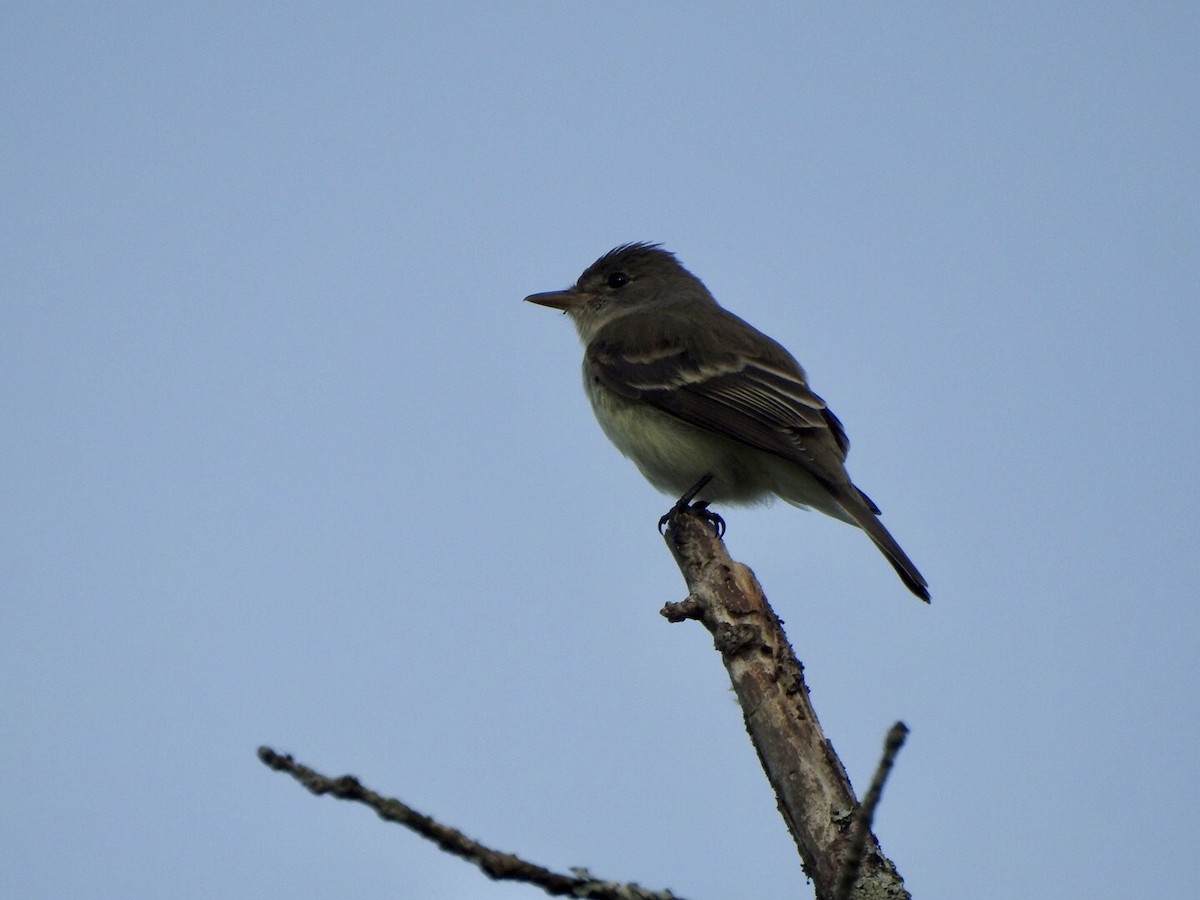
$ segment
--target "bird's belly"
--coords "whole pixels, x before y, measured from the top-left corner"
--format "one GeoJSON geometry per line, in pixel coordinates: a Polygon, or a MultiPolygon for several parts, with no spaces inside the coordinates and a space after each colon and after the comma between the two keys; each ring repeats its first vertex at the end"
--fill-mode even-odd
{"type": "Polygon", "coordinates": [[[681,495],[708,473],[714,478],[699,496],[704,499],[728,503],[751,503],[768,501],[773,498],[771,466],[762,464],[763,451],[685,422],[643,402],[629,400],[599,385],[587,384],[589,398],[598,421],[607,436],[622,453],[633,461],[646,479],[658,490],[676,496],[681,495]]]}

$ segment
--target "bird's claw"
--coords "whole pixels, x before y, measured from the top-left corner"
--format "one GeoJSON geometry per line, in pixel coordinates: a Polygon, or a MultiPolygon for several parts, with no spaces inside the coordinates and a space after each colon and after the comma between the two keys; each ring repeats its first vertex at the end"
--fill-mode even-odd
{"type": "Polygon", "coordinates": [[[686,510],[696,511],[709,524],[718,538],[723,538],[726,528],[726,523],[720,515],[710,509],[708,500],[691,503],[686,495],[659,519],[658,526],[660,534],[665,534],[665,529],[674,517],[686,510]]]}
{"type": "Polygon", "coordinates": [[[713,510],[709,509],[709,501],[701,501],[692,505],[690,508],[700,513],[713,529],[718,539],[723,538],[726,528],[726,524],[723,518],[713,510]]]}

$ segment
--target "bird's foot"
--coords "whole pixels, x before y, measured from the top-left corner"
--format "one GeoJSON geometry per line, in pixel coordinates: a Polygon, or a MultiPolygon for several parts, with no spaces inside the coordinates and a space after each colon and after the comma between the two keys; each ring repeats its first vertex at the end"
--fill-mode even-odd
{"type": "Polygon", "coordinates": [[[686,510],[692,510],[700,514],[710,525],[718,538],[722,538],[725,532],[725,522],[721,516],[709,509],[709,501],[703,500],[692,503],[693,499],[712,479],[712,474],[706,474],[691,488],[687,491],[667,513],[660,518],[658,525],[660,534],[664,533],[667,526],[673,517],[686,510]]]}
{"type": "Polygon", "coordinates": [[[718,538],[723,538],[726,528],[726,524],[723,518],[717,513],[709,508],[709,501],[701,501],[693,504],[690,508],[693,510],[700,513],[710,525],[718,538]]]}

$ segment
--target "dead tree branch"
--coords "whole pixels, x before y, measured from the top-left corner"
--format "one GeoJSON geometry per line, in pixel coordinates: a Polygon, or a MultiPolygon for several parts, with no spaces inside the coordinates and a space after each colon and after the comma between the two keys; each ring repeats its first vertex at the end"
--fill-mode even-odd
{"type": "MultiPolygon", "coordinates": [[[[683,602],[668,604],[661,613],[672,622],[695,618],[708,629],[723,660],[742,709],[747,730],[778,800],[779,808],[799,850],[804,870],[814,883],[817,900],[833,900],[851,848],[858,804],[845,769],[824,735],[810,701],[801,666],[751,570],[731,559],[703,513],[688,509],[672,514],[664,536],[691,592],[683,602]]],[[[909,900],[901,877],[881,850],[868,822],[862,833],[861,864],[850,895],[854,900],[909,900]]]]}
{"type": "MultiPolygon", "coordinates": [[[[870,827],[885,781],[908,729],[900,722],[891,728],[882,758],[864,804],[859,805],[841,762],[826,739],[812,707],[801,666],[751,570],[731,559],[703,512],[687,509],[672,513],[664,535],[691,593],[681,602],[667,604],[661,612],[669,621],[698,620],[709,630],[729,674],[751,738],[819,900],[912,900],[893,864],[883,854],[870,827]]],[[[450,853],[472,863],[491,879],[523,882],[540,887],[547,895],[606,900],[682,900],[669,891],[650,891],[639,886],[598,880],[583,868],[560,874],[511,854],[492,849],[394,799],[365,788],[354,776],[328,777],[264,746],[257,752],[264,765],[289,774],[316,795],[327,794],[366,805],[385,820],[405,826],[450,853]]]]}
{"type": "Polygon", "coordinates": [[[555,872],[527,861],[515,855],[495,850],[469,838],[457,829],[443,825],[394,798],[385,797],[363,786],[354,776],[328,777],[298,763],[289,755],[282,755],[267,747],[259,747],[259,760],[274,770],[288,773],[314,794],[331,796],[360,803],[374,810],[382,819],[402,825],[438,845],[440,849],[471,862],[492,879],[523,882],[538,886],[548,895],[601,900],[683,900],[669,891],[651,891],[630,883],[626,884],[598,880],[584,869],[573,869],[570,875],[555,872]]]}

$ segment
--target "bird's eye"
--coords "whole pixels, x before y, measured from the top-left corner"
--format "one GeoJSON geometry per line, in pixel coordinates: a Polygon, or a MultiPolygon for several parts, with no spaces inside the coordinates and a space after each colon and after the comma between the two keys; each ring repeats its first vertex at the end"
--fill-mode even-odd
{"type": "Polygon", "coordinates": [[[609,274],[606,280],[607,286],[614,289],[618,289],[629,283],[630,278],[624,271],[617,271],[609,274]]]}

